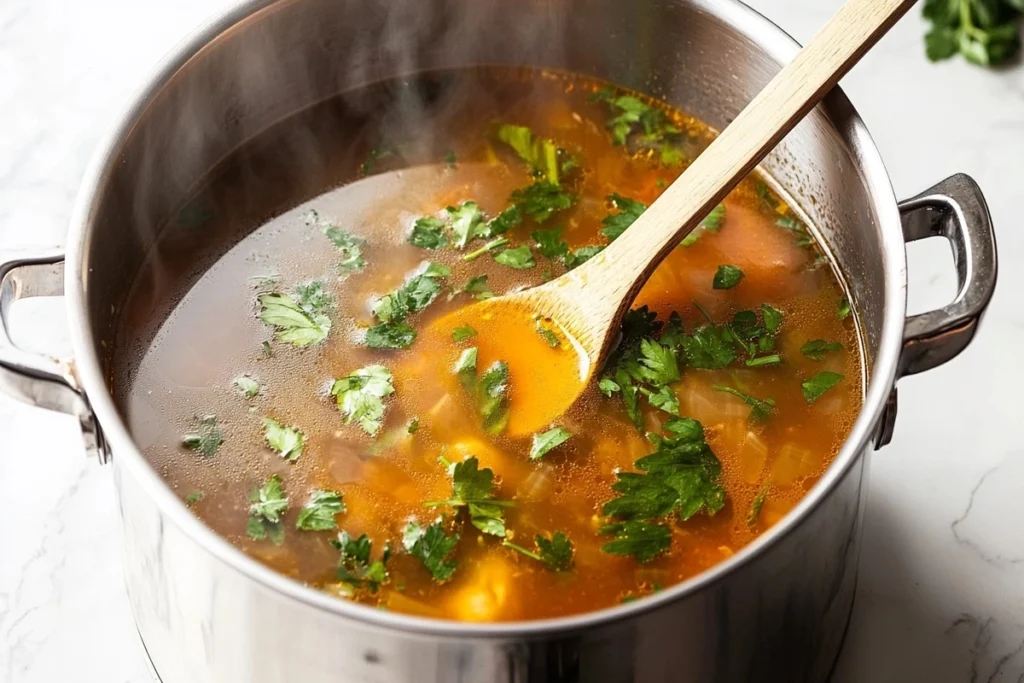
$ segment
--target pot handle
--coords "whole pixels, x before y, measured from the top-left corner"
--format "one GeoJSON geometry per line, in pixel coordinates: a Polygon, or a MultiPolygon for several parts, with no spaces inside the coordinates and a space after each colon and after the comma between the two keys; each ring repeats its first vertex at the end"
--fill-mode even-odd
{"type": "Polygon", "coordinates": [[[64,251],[58,247],[29,253],[0,251],[0,391],[31,405],[73,415],[79,420],[87,452],[98,456],[101,462],[107,462],[109,453],[92,410],[75,374],[73,360],[31,353],[16,346],[11,339],[8,324],[11,304],[20,299],[41,296],[62,296],[64,292],[64,251]]]}
{"type": "Polygon", "coordinates": [[[915,374],[941,365],[958,355],[971,342],[994,292],[997,278],[997,260],[995,236],[986,200],[976,182],[966,174],[957,174],[946,179],[920,194],[899,204],[905,241],[910,242],[934,236],[944,236],[951,244],[959,282],[957,294],[951,303],[940,309],[908,317],[904,329],[903,345],[897,372],[899,377],[915,374]]]}

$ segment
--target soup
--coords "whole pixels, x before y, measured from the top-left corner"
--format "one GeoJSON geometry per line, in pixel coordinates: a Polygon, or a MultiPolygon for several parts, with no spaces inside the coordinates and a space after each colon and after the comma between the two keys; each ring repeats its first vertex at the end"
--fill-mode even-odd
{"type": "Polygon", "coordinates": [[[580,375],[571,339],[553,321],[462,318],[476,301],[547,281],[577,266],[618,238],[714,135],[703,123],[638,94],[565,74],[519,69],[489,68],[430,74],[338,96],[271,128],[220,165],[165,230],[130,295],[117,348],[129,370],[115,380],[132,435],[173,489],[207,525],[261,563],[339,597],[420,616],[472,621],[523,620],[577,614],[633,600],[685,580],[728,558],[784,516],[815,483],[838,452],[861,406],[863,374],[857,330],[839,278],[796,208],[755,174],[748,178],[664,261],[637,297],[615,354],[567,414],[540,430],[523,432],[530,409],[565,392],[580,375]],[[523,395],[509,366],[547,373],[553,384],[541,395],[523,395]]]}

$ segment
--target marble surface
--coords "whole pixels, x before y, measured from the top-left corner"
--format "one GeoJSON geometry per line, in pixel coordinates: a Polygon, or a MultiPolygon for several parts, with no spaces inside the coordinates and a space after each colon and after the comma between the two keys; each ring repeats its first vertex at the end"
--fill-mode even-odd
{"type": "MultiPolygon", "coordinates": [[[[915,10],[842,83],[875,137],[899,196],[909,196],[958,170],[974,175],[988,195],[999,236],[1002,267],[999,288],[981,333],[967,352],[946,367],[900,382],[900,416],[892,445],[872,456],[869,499],[858,597],[850,631],[835,678],[838,682],[1022,683],[1024,673],[1024,437],[1018,422],[1024,367],[1016,361],[1024,344],[1024,309],[1018,299],[1024,277],[1024,238],[1019,219],[1024,165],[1024,66],[989,73],[956,61],[934,66],[924,60],[920,39],[924,25],[915,10]]],[[[122,586],[117,512],[110,472],[83,457],[71,420],[0,399],[0,682],[142,683],[149,680],[122,586]]],[[[0,9],[0,248],[60,244],[79,180],[98,139],[125,100],[163,54],[204,19],[229,5],[228,0],[91,0],[1,0],[0,9]]],[[[919,312],[949,300],[955,284],[948,248],[927,243],[910,251],[910,307],[919,312]]],[[[752,3],[799,39],[806,40],[839,4],[840,0],[756,0],[752,3]]],[[[63,347],[59,302],[46,301],[17,309],[14,323],[22,340],[45,339],[47,348],[63,347]]]]}

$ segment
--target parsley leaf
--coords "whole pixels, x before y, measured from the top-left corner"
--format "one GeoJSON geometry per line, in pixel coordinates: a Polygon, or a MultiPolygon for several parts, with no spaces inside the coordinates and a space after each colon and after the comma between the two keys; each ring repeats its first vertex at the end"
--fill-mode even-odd
{"type": "Polygon", "coordinates": [[[647,398],[649,403],[654,407],[668,413],[676,416],[680,416],[680,407],[678,398],[672,389],[667,386],[661,386],[655,392],[645,387],[640,387],[640,392],[647,398]]]}
{"type": "Polygon", "coordinates": [[[613,193],[608,196],[608,201],[612,203],[619,213],[607,216],[603,219],[601,233],[610,241],[615,239],[625,232],[646,209],[647,205],[641,202],[613,193]]]}
{"type": "Polygon", "coordinates": [[[485,274],[471,277],[465,286],[462,291],[466,293],[473,294],[475,299],[479,300],[483,300],[494,296],[488,287],[488,276],[485,274]]]}
{"type": "Polygon", "coordinates": [[[547,343],[550,348],[559,348],[561,344],[557,335],[554,331],[548,328],[538,325],[537,330],[540,335],[547,343]]]}
{"type": "Polygon", "coordinates": [[[522,211],[518,205],[514,204],[504,210],[497,216],[489,221],[487,225],[487,231],[489,235],[500,235],[519,225],[522,221],[522,211]]]}
{"type": "Polygon", "coordinates": [[[681,337],[680,342],[688,363],[694,368],[703,369],[722,369],[728,366],[736,357],[735,347],[730,343],[731,339],[728,326],[709,324],[697,328],[692,335],[681,337]]]}
{"type": "Polygon", "coordinates": [[[203,499],[205,494],[201,491],[194,491],[186,496],[184,500],[185,504],[189,506],[193,506],[199,502],[203,499]]]}
{"type": "Polygon", "coordinates": [[[367,347],[378,349],[404,349],[410,347],[416,337],[416,331],[407,322],[389,322],[379,324],[368,329],[364,341],[367,347]]]}
{"type": "Polygon", "coordinates": [[[803,394],[808,404],[812,403],[844,379],[843,375],[838,373],[827,371],[823,371],[802,382],[801,386],[803,394]]]}
{"type": "Polygon", "coordinates": [[[559,182],[558,147],[550,140],[536,138],[529,127],[507,124],[502,124],[498,130],[498,139],[510,146],[522,159],[528,163],[536,174],[541,175],[550,183],[557,185],[559,182]]]}
{"type": "Polygon", "coordinates": [[[304,300],[305,306],[290,295],[276,292],[263,294],[258,297],[261,307],[260,318],[264,323],[275,328],[275,340],[299,347],[304,347],[322,342],[331,329],[331,319],[324,314],[326,297],[310,296],[316,292],[296,289],[296,293],[304,300]]]}
{"type": "Polygon", "coordinates": [[[409,420],[406,429],[407,434],[411,435],[415,433],[419,430],[420,423],[418,417],[414,417],[409,420]]]}
{"type": "Polygon", "coordinates": [[[216,416],[208,415],[195,420],[195,429],[191,432],[184,435],[181,442],[183,446],[191,450],[198,452],[207,457],[214,455],[224,441],[222,434],[216,423],[216,416]]]}
{"type": "Polygon", "coordinates": [[[641,563],[647,562],[668,551],[671,545],[671,531],[667,525],[643,520],[631,520],[623,522],[605,525],[601,527],[601,533],[608,535],[614,535],[615,539],[601,546],[602,551],[610,554],[632,556],[641,563]]]}
{"type": "Polygon", "coordinates": [[[535,537],[536,551],[529,550],[506,540],[503,545],[535,560],[542,562],[550,571],[563,572],[572,570],[574,549],[572,543],[563,532],[559,531],[553,534],[550,539],[538,534],[535,537]]]}
{"type": "Polygon", "coordinates": [[[288,508],[288,500],[282,489],[281,480],[277,475],[273,475],[259,488],[252,491],[250,497],[249,516],[246,529],[247,535],[255,540],[263,540],[268,538],[276,545],[280,545],[284,538],[284,529],[281,518],[288,508]]]}
{"type": "Polygon", "coordinates": [[[563,256],[563,263],[569,271],[581,265],[595,256],[604,249],[604,245],[588,245],[573,250],[572,252],[563,256]]]}
{"type": "Polygon", "coordinates": [[[723,290],[730,289],[739,284],[744,275],[743,271],[737,267],[730,265],[719,265],[713,279],[713,288],[717,290],[723,290]]]}
{"type": "Polygon", "coordinates": [[[850,316],[852,311],[850,302],[848,298],[844,296],[839,301],[837,309],[837,315],[840,320],[843,320],[850,316]]]}
{"type": "Polygon", "coordinates": [[[446,267],[428,262],[420,271],[409,278],[396,290],[377,299],[372,306],[372,312],[382,322],[368,330],[364,342],[368,347],[394,349],[408,348],[416,338],[415,330],[405,321],[408,316],[421,311],[433,302],[442,291],[442,279],[450,274],[450,270],[446,267]]]}
{"type": "Polygon", "coordinates": [[[725,218],[726,212],[726,208],[724,204],[720,204],[713,209],[702,221],[700,225],[692,231],[682,240],[681,245],[684,247],[689,247],[701,238],[706,232],[717,233],[721,228],[725,218]]]}
{"type": "Polygon", "coordinates": [[[504,430],[508,422],[508,402],[509,372],[508,365],[503,361],[497,361],[480,377],[477,386],[477,396],[478,408],[483,420],[483,426],[486,432],[493,435],[500,433],[504,430]]]}
{"type": "Polygon", "coordinates": [[[562,427],[555,427],[543,433],[533,435],[531,448],[529,456],[529,460],[538,460],[555,448],[566,442],[573,435],[562,427]]]}
{"type": "Polygon", "coordinates": [[[621,387],[614,381],[611,378],[605,377],[599,380],[599,389],[605,396],[610,397],[615,393],[621,391],[621,387]]]}
{"type": "Polygon", "coordinates": [[[521,245],[520,247],[505,249],[494,256],[495,262],[517,270],[534,268],[536,264],[529,246],[527,245],[521,245]]]}
{"type": "Polygon", "coordinates": [[[420,217],[415,222],[411,233],[408,239],[409,243],[417,247],[433,250],[440,249],[447,245],[447,238],[444,231],[445,227],[444,221],[434,217],[420,217]]]}
{"type": "Polygon", "coordinates": [[[370,365],[355,371],[347,377],[335,380],[331,389],[331,394],[336,397],[337,404],[346,424],[356,421],[370,436],[375,436],[381,426],[385,409],[383,398],[393,393],[392,375],[388,369],[382,365],[370,365]]]}
{"type": "Polygon", "coordinates": [[[455,328],[452,333],[453,342],[461,343],[477,335],[477,331],[472,327],[468,325],[464,325],[455,328]]]}
{"type": "Polygon", "coordinates": [[[520,211],[538,223],[542,223],[549,219],[554,213],[570,208],[576,199],[574,195],[564,192],[560,186],[546,181],[537,181],[531,185],[515,190],[510,196],[509,201],[517,205],[520,211]]]}
{"type": "Polygon", "coordinates": [[[390,578],[386,566],[391,553],[389,544],[385,544],[381,559],[371,561],[372,543],[365,533],[355,540],[344,530],[332,544],[340,553],[337,576],[340,581],[355,590],[365,586],[373,593],[390,578]]]}
{"type": "Polygon", "coordinates": [[[809,246],[813,244],[813,239],[807,229],[806,225],[799,219],[791,215],[785,215],[778,218],[776,222],[777,226],[794,234],[794,241],[797,246],[809,246]]]}
{"type": "Polygon", "coordinates": [[[264,418],[265,440],[272,449],[278,452],[283,459],[293,462],[303,454],[304,437],[301,431],[293,427],[287,427],[282,425],[270,418],[264,418]]]}
{"type": "Polygon", "coordinates": [[[448,206],[446,212],[450,219],[455,238],[454,246],[460,250],[464,249],[468,243],[477,237],[484,236],[486,232],[486,227],[484,221],[484,215],[478,204],[472,201],[464,201],[457,207],[448,206]]]}
{"type": "Polygon", "coordinates": [[[245,374],[234,377],[233,384],[240,393],[247,398],[252,398],[258,395],[261,391],[261,387],[259,383],[249,375],[245,374]]]}
{"type": "Polygon", "coordinates": [[[324,233],[339,251],[341,258],[337,265],[340,272],[346,274],[361,270],[365,267],[365,260],[363,254],[365,243],[363,239],[355,236],[333,225],[329,225],[324,228],[324,233]]]}
{"type": "Polygon", "coordinates": [[[1017,24],[1024,9],[1024,3],[1019,0],[926,0],[922,14],[933,26],[925,37],[926,54],[930,60],[935,61],[950,58],[959,52],[967,61],[983,66],[991,66],[1003,63],[1013,58],[1020,49],[1020,37],[1017,24]]]}
{"type": "Polygon", "coordinates": [[[419,559],[437,581],[442,582],[447,581],[453,574],[457,566],[455,562],[446,559],[454,549],[460,538],[457,533],[450,536],[446,535],[441,521],[436,521],[425,528],[416,521],[410,521],[403,530],[403,546],[411,554],[419,559]]]}
{"type": "Polygon", "coordinates": [[[471,347],[462,351],[454,367],[454,372],[458,375],[464,386],[472,387],[476,380],[476,369],[478,353],[477,347],[471,347]]]}
{"type": "Polygon", "coordinates": [[[649,149],[660,152],[661,163],[668,165],[675,165],[684,161],[684,154],[678,145],[679,129],[670,123],[664,112],[649,105],[631,95],[619,95],[611,88],[604,88],[591,96],[590,100],[605,101],[613,116],[605,122],[615,145],[626,145],[631,135],[636,134],[634,139],[641,149],[649,149]]]}
{"type": "Polygon", "coordinates": [[[814,339],[808,341],[801,346],[800,350],[803,355],[814,360],[822,361],[826,353],[838,351],[842,349],[842,344],[838,342],[828,342],[822,339],[814,339]]]}
{"type": "Polygon", "coordinates": [[[557,227],[547,230],[539,229],[534,231],[531,235],[537,246],[540,254],[550,259],[558,259],[568,254],[568,244],[560,239],[563,232],[563,228],[557,227]]]}
{"type": "Polygon", "coordinates": [[[311,492],[309,502],[300,510],[296,525],[296,529],[308,531],[329,531],[337,528],[336,515],[345,512],[346,508],[341,495],[337,491],[316,489],[311,492]]]}
{"type": "Polygon", "coordinates": [[[764,420],[771,416],[775,409],[775,401],[770,398],[760,399],[728,386],[716,384],[712,388],[717,391],[728,393],[738,397],[748,404],[751,409],[749,417],[753,420],[764,420]]]}
{"type": "Polygon", "coordinates": [[[471,523],[482,532],[504,538],[506,534],[504,522],[504,508],[513,505],[508,501],[502,501],[493,499],[494,473],[490,468],[478,469],[479,461],[475,456],[471,456],[449,467],[453,482],[453,494],[450,499],[424,504],[429,507],[445,505],[468,508],[471,523]]]}

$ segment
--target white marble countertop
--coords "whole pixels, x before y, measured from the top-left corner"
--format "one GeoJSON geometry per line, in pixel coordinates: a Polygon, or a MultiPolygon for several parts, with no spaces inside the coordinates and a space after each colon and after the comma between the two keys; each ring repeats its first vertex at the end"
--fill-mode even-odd
{"type": "MultiPolygon", "coordinates": [[[[1001,261],[1000,286],[980,335],[963,355],[946,367],[901,381],[899,418],[892,445],[872,455],[864,547],[855,613],[835,680],[841,682],[1022,683],[1024,671],[1024,432],[1018,430],[1024,367],[1017,360],[1024,345],[1024,310],[1015,293],[1024,291],[1024,238],[1019,215],[1024,175],[1024,66],[988,73],[957,60],[932,66],[923,57],[921,20],[915,10],[842,83],[878,142],[898,196],[909,196],[954,172],[970,173],[987,193],[998,232],[1001,261]]],[[[0,399],[0,682],[143,683],[149,679],[122,585],[118,521],[110,472],[85,458],[72,420],[0,399]]],[[[2,0],[0,16],[0,247],[60,244],[77,186],[95,144],[126,98],[173,43],[231,0],[91,0],[2,0]]],[[[941,305],[951,297],[955,280],[948,248],[931,245],[911,251],[910,298],[914,312],[941,305]]],[[[799,39],[806,40],[841,0],[756,0],[752,3],[799,39]]],[[[60,347],[59,306],[15,316],[22,339],[48,335],[60,347]]]]}

